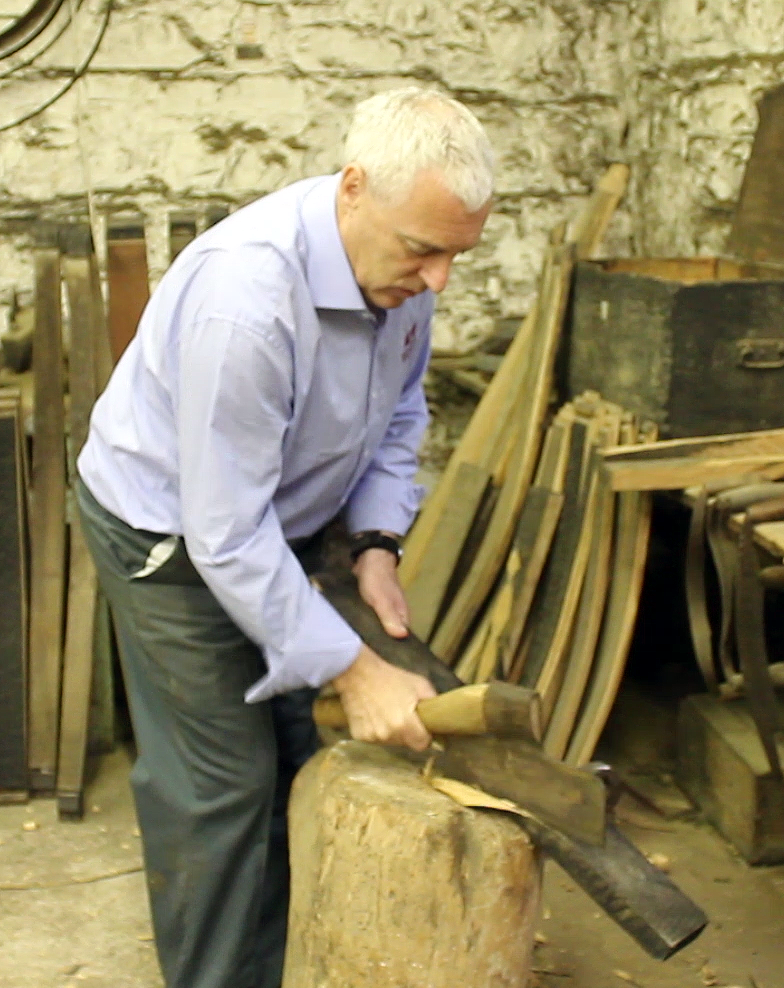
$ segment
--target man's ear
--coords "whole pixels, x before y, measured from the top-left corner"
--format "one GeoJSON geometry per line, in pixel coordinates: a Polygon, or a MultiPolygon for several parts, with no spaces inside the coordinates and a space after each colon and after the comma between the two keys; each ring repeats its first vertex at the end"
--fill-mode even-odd
{"type": "Polygon", "coordinates": [[[367,188],[367,177],[364,168],[356,162],[350,162],[342,170],[339,188],[339,196],[344,207],[351,209],[355,207],[367,188]]]}

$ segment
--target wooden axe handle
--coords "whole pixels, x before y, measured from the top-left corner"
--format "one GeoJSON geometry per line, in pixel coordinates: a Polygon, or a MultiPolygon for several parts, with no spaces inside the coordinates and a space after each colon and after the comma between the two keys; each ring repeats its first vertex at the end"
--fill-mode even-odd
{"type": "MultiPolygon", "coordinates": [[[[538,693],[526,688],[501,682],[463,686],[421,701],[417,706],[417,713],[428,731],[433,734],[450,735],[476,735],[491,734],[499,736],[520,737],[537,742],[541,740],[541,701],[538,693]]],[[[334,728],[346,728],[347,720],[339,696],[318,697],[313,706],[313,716],[317,725],[334,728]]]]}

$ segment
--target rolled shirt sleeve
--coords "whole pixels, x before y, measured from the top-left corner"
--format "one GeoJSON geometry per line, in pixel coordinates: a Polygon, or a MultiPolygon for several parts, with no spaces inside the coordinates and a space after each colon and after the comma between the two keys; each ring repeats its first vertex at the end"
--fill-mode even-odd
{"type": "Polygon", "coordinates": [[[247,701],[258,701],[301,686],[316,687],[340,674],[355,660],[362,643],[357,635],[310,583],[285,540],[272,500],[280,477],[282,440],[291,408],[292,357],[286,334],[274,319],[247,327],[216,316],[193,323],[180,348],[180,391],[178,403],[181,497],[183,534],[190,557],[211,591],[243,632],[263,648],[269,673],[246,692],[247,701]]]}

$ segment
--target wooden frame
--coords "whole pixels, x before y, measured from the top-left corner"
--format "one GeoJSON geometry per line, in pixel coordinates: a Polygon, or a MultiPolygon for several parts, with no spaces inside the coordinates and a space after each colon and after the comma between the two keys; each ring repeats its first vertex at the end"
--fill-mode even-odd
{"type": "MultiPolygon", "coordinates": [[[[82,531],[78,510],[72,501],[67,607],[57,782],[58,810],[61,816],[81,816],[83,812],[83,794],[92,683],[96,605],[98,594],[97,574],[82,531]]],[[[94,298],[95,283],[90,228],[82,227],[70,232],[69,254],[62,259],[70,315],[69,404],[70,440],[74,464],[88,433],[90,413],[96,396],[97,371],[96,344],[100,334],[105,334],[104,320],[98,317],[100,310],[94,298]]],[[[72,479],[76,476],[74,465],[71,472],[72,479]]]]}
{"type": "Polygon", "coordinates": [[[33,346],[33,369],[35,383],[32,479],[30,661],[29,684],[29,762],[31,787],[41,791],[52,791],[55,785],[57,758],[65,584],[64,568],[66,543],[65,510],[66,479],[63,352],[61,318],[60,259],[55,232],[41,229],[34,252],[35,280],[35,326],[33,346]]]}
{"type": "Polygon", "coordinates": [[[28,541],[25,437],[22,427],[21,394],[16,388],[1,388],[0,393],[0,488],[3,508],[0,514],[0,553],[5,580],[0,611],[0,635],[4,644],[0,657],[0,668],[3,687],[0,691],[0,722],[4,726],[0,735],[0,802],[18,801],[26,798],[28,789],[27,717],[28,605],[28,541]]]}

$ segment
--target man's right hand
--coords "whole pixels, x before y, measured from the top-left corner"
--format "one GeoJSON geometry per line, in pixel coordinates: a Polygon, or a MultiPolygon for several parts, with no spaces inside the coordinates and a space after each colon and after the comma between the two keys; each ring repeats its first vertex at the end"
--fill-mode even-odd
{"type": "Polygon", "coordinates": [[[417,751],[423,751],[430,745],[432,738],[416,713],[416,707],[420,700],[435,696],[436,692],[429,680],[424,677],[389,664],[367,646],[363,645],[355,661],[348,669],[333,680],[333,685],[340,695],[352,739],[387,744],[401,744],[417,751]]]}

